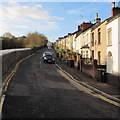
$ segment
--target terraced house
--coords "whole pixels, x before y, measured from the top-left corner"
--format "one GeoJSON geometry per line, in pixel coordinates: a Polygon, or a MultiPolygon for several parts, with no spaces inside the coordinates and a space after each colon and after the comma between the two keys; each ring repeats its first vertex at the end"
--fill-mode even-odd
{"type": "MultiPolygon", "coordinates": [[[[78,53],[82,55],[83,58],[86,58],[86,54],[83,52],[85,51],[85,52],[86,53],[86,50],[87,48],[88,50],[88,42],[90,42],[90,35],[88,31],[87,32],[87,33],[84,32],[94,24],[90,23],[87,23],[83,22],[82,24],[78,26],[78,32],[77,30],[74,34],[75,38],[74,36],[74,46],[73,44],[74,48],[73,46],[74,49],[73,50],[78,53]]],[[[87,53],[90,54],[90,53],[91,52],[87,53]]],[[[90,55],[87,57],[88,58],[90,55]]]]}
{"type": "Polygon", "coordinates": [[[98,65],[106,65],[106,55],[107,49],[106,34],[106,27],[107,19],[102,22],[101,23],[101,19],[99,17],[98,19],[98,14],[96,14],[96,23],[92,28],[91,35],[92,33],[91,37],[92,35],[91,43],[91,47],[92,57],[93,61],[95,58],[98,62],[98,65]]]}
{"type": "MultiPolygon", "coordinates": [[[[63,49],[67,49],[71,51],[73,51],[79,54],[85,59],[89,59],[92,61],[96,59],[98,65],[107,65],[107,71],[110,73],[115,72],[113,71],[119,72],[120,70],[115,70],[120,68],[117,61],[119,56],[118,53],[118,51],[114,52],[113,53],[113,48],[114,50],[116,45],[116,50],[120,48],[118,47],[119,43],[119,39],[115,37],[118,36],[116,30],[120,29],[118,27],[120,21],[119,20],[120,8],[115,6],[115,2],[112,2],[112,8],[111,13],[112,13],[111,17],[108,18],[101,22],[101,20],[98,16],[98,13],[96,13],[96,17],[95,22],[94,24],[90,22],[90,23],[83,22],[82,24],[78,26],[78,30],[73,33],[67,33],[69,34],[59,39],[60,42],[61,40],[62,47],[63,49]],[[114,57],[111,62],[109,58],[107,57],[111,55],[112,57],[114,57]],[[118,22],[115,22],[116,21],[118,22]],[[112,62],[112,65],[111,63],[112,62]],[[115,67],[112,67],[113,66],[115,67]]],[[[80,58],[79,57],[77,61],[79,61],[80,58]]],[[[57,45],[60,46],[60,45],[61,44],[57,45]]]]}
{"type": "Polygon", "coordinates": [[[71,50],[72,52],[73,48],[73,33],[68,33],[67,38],[67,43],[66,43],[68,50],[71,50]]]}
{"type": "MultiPolygon", "coordinates": [[[[120,31],[119,33],[120,29],[120,14],[116,15],[114,12],[112,19],[106,24],[107,28],[106,26],[107,41],[107,72],[111,74],[118,75],[120,75],[120,31]]],[[[119,10],[120,12],[120,7],[119,10]]],[[[114,9],[115,11],[115,8],[114,9]]]]}
{"type": "Polygon", "coordinates": [[[80,42],[81,46],[80,50],[81,52],[82,58],[89,59],[90,61],[91,55],[91,48],[90,50],[91,46],[91,29],[93,25],[92,23],[88,28],[82,31],[80,42]]]}

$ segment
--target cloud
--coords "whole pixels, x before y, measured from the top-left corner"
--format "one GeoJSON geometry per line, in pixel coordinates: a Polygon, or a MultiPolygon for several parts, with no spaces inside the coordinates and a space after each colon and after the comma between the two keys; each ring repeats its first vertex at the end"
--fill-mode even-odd
{"type": "Polygon", "coordinates": [[[17,30],[18,31],[22,29],[27,30],[37,29],[43,31],[42,30],[46,31],[53,30],[58,28],[58,26],[57,22],[64,19],[64,18],[58,16],[54,16],[50,15],[50,13],[46,10],[44,10],[41,4],[37,4],[37,3],[31,6],[29,3],[25,4],[21,4],[16,2],[8,2],[10,3],[6,3],[0,4],[0,18],[2,26],[0,29],[0,32],[3,33],[7,31],[13,31],[17,30]],[[39,25],[39,29],[38,28],[39,25]]]}

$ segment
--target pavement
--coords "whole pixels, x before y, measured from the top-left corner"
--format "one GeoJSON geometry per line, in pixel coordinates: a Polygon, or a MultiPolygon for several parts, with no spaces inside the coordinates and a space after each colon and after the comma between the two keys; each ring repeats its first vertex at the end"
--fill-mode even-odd
{"type": "Polygon", "coordinates": [[[56,59],[56,63],[64,70],[68,73],[78,81],[86,83],[88,85],[89,85],[94,88],[110,95],[119,99],[120,97],[120,88],[116,86],[111,85],[106,83],[100,82],[95,79],[92,78],[92,77],[81,71],[76,69],[77,68],[73,68],[68,66],[67,65],[66,61],[60,60],[62,59],[57,57],[56,59]]]}
{"type": "Polygon", "coordinates": [[[60,60],[62,59],[57,57],[56,59],[56,63],[64,70],[72,76],[77,80],[85,83],[95,88],[108,94],[117,98],[120,98],[120,89],[119,87],[108,84],[107,83],[99,82],[95,79],[92,78],[92,77],[81,71],[76,69],[77,68],[73,68],[68,66],[67,65],[66,61],[60,60]]]}
{"type": "MultiPolygon", "coordinates": [[[[21,119],[21,120],[25,119],[29,119],[52,118],[82,118],[91,119],[93,120],[97,118],[106,119],[106,118],[119,119],[120,117],[119,111],[119,107],[106,101],[107,100],[103,100],[96,96],[96,97],[86,93],[80,87],[79,91],[73,84],[71,84],[69,80],[64,77],[65,76],[59,68],[54,64],[44,63],[42,59],[42,53],[48,50],[44,48],[37,53],[31,57],[23,61],[16,70],[15,74],[11,78],[5,93],[3,93],[2,100],[2,118],[3,120],[8,119],[14,119],[16,120],[21,119]]],[[[60,61],[56,59],[56,63],[60,64],[61,62],[61,67],[63,61],[60,62],[60,61]]],[[[68,67],[68,71],[72,71],[72,69],[68,67]]],[[[51,52],[55,52],[52,49],[51,52]]],[[[65,68],[64,62],[63,64],[64,68],[65,68]]]]}

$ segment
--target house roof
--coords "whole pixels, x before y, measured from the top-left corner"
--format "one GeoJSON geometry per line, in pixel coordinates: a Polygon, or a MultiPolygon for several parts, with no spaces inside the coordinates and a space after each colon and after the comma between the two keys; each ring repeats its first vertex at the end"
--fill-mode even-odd
{"type": "Polygon", "coordinates": [[[115,16],[114,16],[110,19],[108,20],[107,24],[108,24],[114,20],[120,17],[120,14],[119,14],[115,16]]]}
{"type": "Polygon", "coordinates": [[[95,24],[92,25],[86,29],[81,32],[84,32],[93,27],[95,24]]]}
{"type": "Polygon", "coordinates": [[[96,29],[98,27],[102,24],[107,21],[107,22],[113,18],[113,17],[113,16],[106,19],[102,22],[100,23],[96,23],[92,26],[92,30],[96,29]]]}
{"type": "Polygon", "coordinates": [[[76,34],[76,38],[77,37],[83,32],[84,32],[93,26],[95,24],[92,25],[84,30],[81,29],[74,32],[73,34],[76,34]]]}

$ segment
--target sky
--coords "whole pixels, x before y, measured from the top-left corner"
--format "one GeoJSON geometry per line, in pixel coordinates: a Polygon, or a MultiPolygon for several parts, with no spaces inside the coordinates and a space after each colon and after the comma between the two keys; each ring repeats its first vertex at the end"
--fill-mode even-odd
{"type": "Polygon", "coordinates": [[[9,32],[13,35],[17,37],[21,36],[26,35],[31,32],[37,32],[43,34],[48,37],[48,41],[54,42],[59,38],[57,37],[62,37],[68,34],[68,33],[72,33],[76,31],[79,24],[80,25],[83,21],[87,22],[91,22],[90,21],[94,23],[94,22],[96,14],[97,12],[102,21],[106,19],[111,16],[111,9],[112,7],[111,2],[25,2],[14,1],[10,2],[0,2],[0,23],[1,27],[0,28],[0,36],[2,36],[5,32],[9,32]]]}

